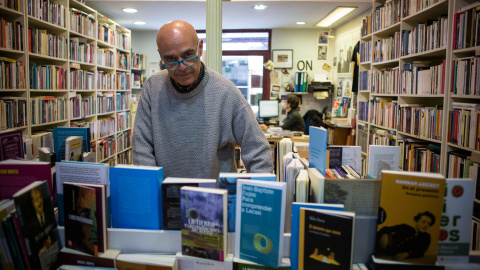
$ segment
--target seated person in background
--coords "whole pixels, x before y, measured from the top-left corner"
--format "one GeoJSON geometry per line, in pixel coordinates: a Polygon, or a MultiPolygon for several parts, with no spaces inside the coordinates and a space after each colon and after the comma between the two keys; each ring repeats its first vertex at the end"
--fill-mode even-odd
{"type": "MultiPolygon", "coordinates": [[[[287,98],[286,111],[287,109],[287,116],[283,121],[283,125],[280,126],[283,130],[298,131],[305,133],[306,129],[305,122],[302,116],[300,115],[298,107],[299,103],[299,98],[295,95],[289,95],[287,98]]],[[[266,131],[268,127],[264,124],[259,125],[261,126],[262,130],[266,131]]]]}

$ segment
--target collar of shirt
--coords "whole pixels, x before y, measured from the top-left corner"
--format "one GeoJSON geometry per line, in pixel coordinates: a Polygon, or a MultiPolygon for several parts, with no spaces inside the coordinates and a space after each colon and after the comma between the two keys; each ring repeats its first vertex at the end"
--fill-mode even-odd
{"type": "Polygon", "coordinates": [[[201,63],[201,69],[198,77],[197,78],[191,85],[185,86],[179,84],[174,80],[170,77],[170,80],[176,91],[183,94],[188,93],[194,90],[200,83],[203,80],[205,72],[205,68],[203,62],[199,62],[201,63]]]}

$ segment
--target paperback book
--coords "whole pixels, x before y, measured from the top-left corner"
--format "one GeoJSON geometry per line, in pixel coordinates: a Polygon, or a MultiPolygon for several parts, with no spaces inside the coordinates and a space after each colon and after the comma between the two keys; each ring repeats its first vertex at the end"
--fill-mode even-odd
{"type": "Polygon", "coordinates": [[[181,233],[182,255],[204,258],[219,261],[223,261],[227,253],[227,232],[226,228],[227,220],[227,190],[193,187],[181,187],[181,207],[182,211],[181,216],[182,226],[181,233]]]}
{"type": "Polygon", "coordinates": [[[381,174],[382,170],[392,170],[394,171],[399,170],[400,160],[400,147],[396,146],[371,145],[370,145],[369,147],[368,166],[368,175],[372,178],[381,178],[382,176],[381,174]]]}
{"type": "Polygon", "coordinates": [[[66,139],[71,136],[79,136],[83,138],[82,147],[82,152],[90,152],[90,140],[91,142],[90,128],[76,127],[53,127],[54,152],[56,153],[57,162],[61,161],[65,156],[66,139]]]}
{"type": "Polygon", "coordinates": [[[65,155],[64,159],[70,161],[82,161],[81,156],[82,158],[82,142],[83,138],[79,136],[69,136],[65,141],[65,155]]]}
{"type": "Polygon", "coordinates": [[[24,158],[24,152],[23,143],[22,130],[5,130],[0,132],[0,161],[2,160],[18,158],[24,158]]]}
{"type": "Polygon", "coordinates": [[[326,164],[327,160],[327,139],[328,133],[326,129],[322,127],[319,128],[311,126],[309,130],[310,133],[309,138],[309,168],[315,168],[323,175],[325,175],[326,164]]]}

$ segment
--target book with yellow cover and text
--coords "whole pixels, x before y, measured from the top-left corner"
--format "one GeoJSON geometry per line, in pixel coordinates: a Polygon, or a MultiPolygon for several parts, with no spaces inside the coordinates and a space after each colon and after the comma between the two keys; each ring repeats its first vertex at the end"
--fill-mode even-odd
{"type": "Polygon", "coordinates": [[[438,245],[438,237],[440,230],[440,226],[445,188],[445,178],[442,174],[393,171],[382,171],[382,181],[375,248],[375,258],[418,264],[435,264],[438,245]]]}

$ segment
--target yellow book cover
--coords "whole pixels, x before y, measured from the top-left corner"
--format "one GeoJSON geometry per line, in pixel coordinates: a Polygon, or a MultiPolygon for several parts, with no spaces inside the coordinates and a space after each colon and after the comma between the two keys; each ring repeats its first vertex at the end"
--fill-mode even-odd
{"type": "Polygon", "coordinates": [[[382,181],[375,250],[375,257],[383,259],[418,264],[435,264],[436,259],[445,187],[445,178],[442,174],[393,171],[382,171],[382,181]]]}

